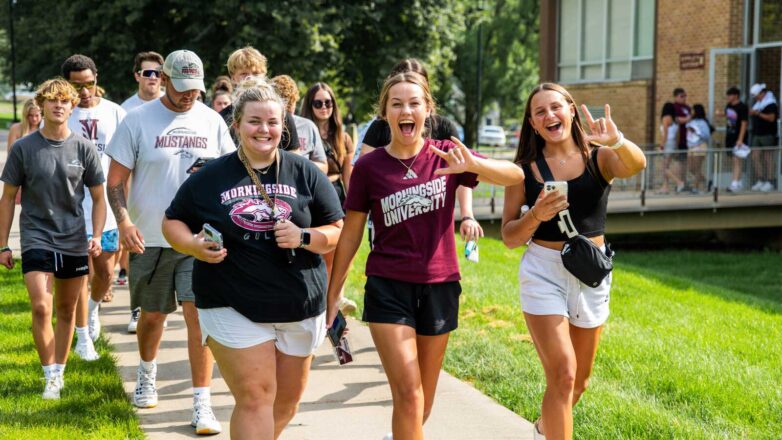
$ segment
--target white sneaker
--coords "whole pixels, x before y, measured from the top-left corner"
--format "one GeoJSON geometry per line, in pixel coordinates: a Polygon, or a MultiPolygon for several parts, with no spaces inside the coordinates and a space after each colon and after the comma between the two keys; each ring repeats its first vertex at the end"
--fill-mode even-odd
{"type": "Polygon", "coordinates": [[[74,353],[78,355],[82,360],[90,362],[97,360],[101,357],[100,356],[95,349],[93,343],[91,339],[87,339],[86,341],[82,342],[77,342],[74,348],[74,353]]]}
{"type": "Polygon", "coordinates": [[[761,180],[758,180],[751,188],[752,191],[760,191],[761,188],[765,182],[761,180]]]}
{"type": "Polygon", "coordinates": [[[539,420],[534,423],[533,428],[533,439],[536,440],[546,440],[546,437],[542,434],[540,432],[538,427],[539,421],[539,420]]]}
{"type": "Polygon", "coordinates": [[[356,312],[357,306],[356,302],[348,298],[343,296],[338,303],[338,307],[343,314],[344,315],[351,315],[356,312]]]}
{"type": "Polygon", "coordinates": [[[139,366],[137,370],[137,382],[134,394],[133,401],[134,405],[139,408],[151,408],[157,406],[158,402],[158,397],[155,384],[156,378],[156,368],[151,371],[147,371],[143,367],[139,366]]]}
{"type": "Polygon", "coordinates": [[[45,387],[42,396],[43,400],[59,400],[61,391],[64,386],[64,381],[62,375],[54,375],[54,374],[47,379],[46,380],[45,387]]]}
{"type": "Polygon", "coordinates": [[[141,310],[140,308],[137,308],[133,310],[132,309],[130,321],[128,325],[128,333],[136,333],[137,329],[138,321],[140,316],[141,310]]]}
{"type": "Polygon", "coordinates": [[[191,424],[195,429],[197,434],[201,435],[216,434],[222,432],[221,424],[219,422],[216,418],[212,410],[210,400],[202,398],[200,399],[194,399],[193,414],[191,424]]]}
{"type": "Polygon", "coordinates": [[[100,335],[101,329],[101,324],[99,314],[99,307],[96,307],[94,311],[90,315],[88,321],[88,329],[89,335],[92,341],[96,341],[100,335]]]}
{"type": "Polygon", "coordinates": [[[769,181],[765,181],[761,187],[758,189],[762,192],[769,192],[773,190],[774,188],[774,186],[769,181]]]}
{"type": "Polygon", "coordinates": [[[732,192],[738,192],[742,191],[743,187],[743,186],[742,182],[738,181],[733,181],[727,189],[727,191],[732,192]]]}

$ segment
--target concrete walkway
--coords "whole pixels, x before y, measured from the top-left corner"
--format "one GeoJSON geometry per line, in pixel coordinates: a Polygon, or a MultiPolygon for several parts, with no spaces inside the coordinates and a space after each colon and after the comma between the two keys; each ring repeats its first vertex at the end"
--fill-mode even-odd
{"type": "MultiPolygon", "coordinates": [[[[336,362],[329,343],[325,342],[318,350],[299,412],[282,435],[282,440],[364,440],[380,440],[390,429],[392,402],[389,388],[379,359],[366,326],[351,319],[349,336],[355,361],[342,367],[336,362]]],[[[428,439],[473,440],[532,439],[532,424],[480,393],[471,386],[442,371],[432,416],[424,428],[428,439]]],[[[137,411],[142,427],[151,439],[195,438],[194,430],[189,425],[192,408],[192,396],[189,364],[187,358],[186,327],[180,311],[169,316],[169,326],[165,332],[158,361],[159,407],[137,411]]],[[[114,345],[119,371],[123,379],[126,392],[130,395],[134,391],[138,358],[136,337],[126,332],[129,316],[127,287],[115,287],[115,300],[102,306],[101,315],[104,331],[114,345]]],[[[234,401],[216,367],[212,388],[213,407],[225,433],[210,438],[228,438],[229,421],[234,401]]]]}

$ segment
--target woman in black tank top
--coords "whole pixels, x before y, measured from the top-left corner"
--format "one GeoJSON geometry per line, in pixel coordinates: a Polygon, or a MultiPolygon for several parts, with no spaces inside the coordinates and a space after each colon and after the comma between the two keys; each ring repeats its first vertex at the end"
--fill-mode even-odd
{"type": "Polygon", "coordinates": [[[520,288],[525,320],[542,362],[547,378],[541,417],[535,425],[535,438],[570,439],[573,431],[572,408],[585,390],[597,349],[601,328],[608,315],[608,294],[610,287],[610,274],[599,287],[591,288],[581,283],[564,268],[559,254],[567,237],[558,226],[559,212],[567,209],[578,232],[588,237],[598,246],[604,246],[604,235],[607,199],[613,179],[630,177],[640,172],[646,165],[645,155],[635,144],[625,139],[612,120],[609,106],[605,105],[605,117],[594,120],[586,107],[582,106],[591,134],[585,133],[573,98],[562,86],[544,82],[533,90],[527,101],[516,160],[525,171],[525,180],[521,184],[506,188],[502,225],[502,238],[507,247],[514,248],[529,243],[520,266],[520,288]],[[567,197],[555,191],[543,194],[543,178],[536,161],[548,168],[556,181],[567,181],[567,197]]]}

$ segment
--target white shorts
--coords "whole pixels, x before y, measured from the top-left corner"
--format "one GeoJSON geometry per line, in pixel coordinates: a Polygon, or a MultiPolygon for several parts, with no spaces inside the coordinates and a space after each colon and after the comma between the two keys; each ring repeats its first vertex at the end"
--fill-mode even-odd
{"type": "Polygon", "coordinates": [[[592,288],[582,283],[564,267],[559,251],[546,248],[531,242],[522,258],[519,271],[521,304],[523,312],[534,315],[561,315],[567,317],[572,325],[583,328],[594,328],[603,324],[609,316],[609,296],[612,274],[608,275],[599,286],[592,288]]]}
{"type": "Polygon", "coordinates": [[[206,345],[209,336],[222,345],[235,349],[247,348],[274,340],[276,349],[287,355],[301,357],[306,357],[314,353],[323,341],[326,335],[325,312],[315,317],[296,322],[282,323],[255,323],[229,306],[220,308],[198,309],[200,327],[202,334],[202,344],[206,345]]]}

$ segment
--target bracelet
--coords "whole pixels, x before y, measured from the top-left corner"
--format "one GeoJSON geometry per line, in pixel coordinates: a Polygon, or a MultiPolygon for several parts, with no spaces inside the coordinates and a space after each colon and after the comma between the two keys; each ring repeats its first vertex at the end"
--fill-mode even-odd
{"type": "Polygon", "coordinates": [[[619,137],[616,143],[612,145],[610,145],[610,148],[615,149],[617,149],[624,145],[624,136],[622,132],[620,130],[619,135],[619,137]]]}
{"type": "Polygon", "coordinates": [[[10,247],[6,246],[0,249],[0,253],[8,252],[12,252],[12,249],[10,247]]]}
{"type": "Polygon", "coordinates": [[[473,217],[467,216],[463,216],[461,220],[462,222],[470,220],[471,221],[477,222],[473,217]]]}
{"type": "Polygon", "coordinates": [[[543,222],[538,218],[537,217],[534,212],[534,206],[527,211],[531,213],[533,218],[537,221],[541,223],[543,222]]]}

